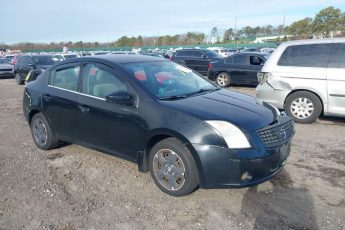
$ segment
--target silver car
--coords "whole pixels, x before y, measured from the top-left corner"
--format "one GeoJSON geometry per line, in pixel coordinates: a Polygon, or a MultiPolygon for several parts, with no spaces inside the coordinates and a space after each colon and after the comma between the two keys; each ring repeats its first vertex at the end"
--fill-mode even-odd
{"type": "Polygon", "coordinates": [[[14,66],[8,63],[12,60],[9,58],[0,58],[0,78],[6,78],[4,77],[9,78],[7,77],[13,78],[14,76],[14,66]]]}
{"type": "Polygon", "coordinates": [[[295,121],[301,123],[312,123],[318,118],[320,114],[334,116],[345,116],[345,38],[338,38],[336,39],[330,39],[308,40],[287,42],[280,45],[272,54],[258,74],[259,84],[256,89],[256,95],[259,101],[264,101],[272,104],[281,109],[285,109],[286,113],[295,119],[295,121]]]}

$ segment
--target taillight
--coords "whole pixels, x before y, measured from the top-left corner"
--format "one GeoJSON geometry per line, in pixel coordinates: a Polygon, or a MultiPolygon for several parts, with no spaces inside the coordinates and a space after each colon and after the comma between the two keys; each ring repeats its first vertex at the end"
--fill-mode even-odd
{"type": "Polygon", "coordinates": [[[208,65],[208,71],[210,71],[213,67],[213,66],[210,62],[208,65]]]}

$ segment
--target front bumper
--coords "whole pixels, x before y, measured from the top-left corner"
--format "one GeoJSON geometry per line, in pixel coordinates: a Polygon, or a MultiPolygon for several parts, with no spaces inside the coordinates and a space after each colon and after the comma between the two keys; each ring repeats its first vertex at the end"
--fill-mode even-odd
{"type": "Polygon", "coordinates": [[[199,154],[202,166],[202,179],[200,185],[203,188],[240,188],[258,184],[270,179],[284,166],[290,153],[291,143],[289,142],[281,146],[270,149],[266,149],[266,151],[260,151],[253,149],[232,150],[227,148],[213,146],[193,145],[193,146],[199,154]]]}
{"type": "Polygon", "coordinates": [[[9,72],[9,71],[4,72],[0,71],[0,78],[3,78],[14,77],[14,72],[13,71],[9,72]]]}
{"type": "Polygon", "coordinates": [[[280,109],[284,109],[284,103],[286,98],[291,91],[287,90],[280,90],[272,88],[269,84],[265,83],[263,84],[259,84],[256,88],[256,97],[258,101],[263,101],[271,104],[275,106],[280,109]]]}

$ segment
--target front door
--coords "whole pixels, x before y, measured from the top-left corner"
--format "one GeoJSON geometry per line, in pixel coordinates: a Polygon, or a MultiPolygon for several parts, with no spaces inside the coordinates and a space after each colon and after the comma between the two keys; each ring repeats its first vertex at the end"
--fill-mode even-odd
{"type": "Polygon", "coordinates": [[[345,116],[345,43],[334,43],[330,54],[328,66],[327,71],[327,80],[328,102],[328,112],[333,114],[345,116]]]}
{"type": "Polygon", "coordinates": [[[135,160],[137,153],[132,149],[139,149],[136,147],[142,126],[137,115],[138,110],[136,106],[126,106],[104,101],[106,96],[117,91],[127,91],[136,98],[134,91],[124,79],[119,76],[112,68],[99,64],[85,64],[82,73],[82,85],[81,94],[78,107],[79,107],[78,115],[80,140],[84,143],[101,149],[108,150],[118,153],[125,157],[135,160]]]}

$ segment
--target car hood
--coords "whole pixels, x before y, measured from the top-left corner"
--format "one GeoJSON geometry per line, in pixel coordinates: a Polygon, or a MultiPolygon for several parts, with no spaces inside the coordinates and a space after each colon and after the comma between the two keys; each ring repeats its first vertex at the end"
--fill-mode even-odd
{"type": "Polygon", "coordinates": [[[273,107],[267,104],[264,105],[259,103],[254,97],[244,94],[223,89],[214,92],[190,97],[178,100],[162,101],[160,102],[171,108],[194,116],[204,120],[220,120],[229,122],[237,126],[244,132],[251,132],[262,128],[270,124],[275,120],[277,115],[273,107]]]}
{"type": "Polygon", "coordinates": [[[12,69],[15,67],[13,65],[9,64],[0,64],[0,69],[12,69]]]}

